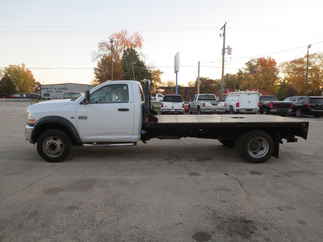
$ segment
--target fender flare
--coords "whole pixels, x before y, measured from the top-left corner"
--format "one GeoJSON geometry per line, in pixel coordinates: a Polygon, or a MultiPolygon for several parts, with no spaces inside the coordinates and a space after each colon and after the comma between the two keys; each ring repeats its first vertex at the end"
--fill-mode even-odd
{"type": "Polygon", "coordinates": [[[82,144],[79,134],[74,124],[67,119],[63,117],[59,116],[48,116],[41,118],[36,124],[33,129],[31,136],[31,143],[36,143],[39,136],[47,127],[55,129],[55,128],[59,129],[63,129],[70,137],[73,143],[78,145],[82,144]]]}

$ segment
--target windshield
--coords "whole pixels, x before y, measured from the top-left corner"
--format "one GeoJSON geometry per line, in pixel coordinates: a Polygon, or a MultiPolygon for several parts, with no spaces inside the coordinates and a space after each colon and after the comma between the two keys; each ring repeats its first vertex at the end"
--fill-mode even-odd
{"type": "Polygon", "coordinates": [[[321,98],[310,98],[310,103],[313,104],[323,104],[323,97],[321,98]]]}
{"type": "Polygon", "coordinates": [[[215,95],[209,94],[202,94],[204,95],[199,95],[198,100],[216,100],[216,99],[215,95]]]}
{"type": "Polygon", "coordinates": [[[177,96],[173,95],[174,96],[165,96],[163,100],[165,102],[182,102],[183,100],[181,96],[177,96]]]}
{"type": "Polygon", "coordinates": [[[274,101],[278,100],[277,97],[273,96],[261,96],[260,99],[262,101],[274,101]]]}

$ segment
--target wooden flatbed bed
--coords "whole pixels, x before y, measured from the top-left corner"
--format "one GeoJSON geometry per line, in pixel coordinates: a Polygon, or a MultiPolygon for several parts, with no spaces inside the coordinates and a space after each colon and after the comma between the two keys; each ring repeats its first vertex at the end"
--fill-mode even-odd
{"type": "Polygon", "coordinates": [[[259,123],[264,124],[268,123],[272,124],[285,125],[301,125],[309,123],[303,120],[285,117],[272,115],[257,115],[259,114],[251,115],[231,115],[213,114],[211,115],[160,115],[156,116],[158,120],[158,124],[207,124],[205,123],[220,124],[226,123],[233,124],[255,124],[259,123]]]}

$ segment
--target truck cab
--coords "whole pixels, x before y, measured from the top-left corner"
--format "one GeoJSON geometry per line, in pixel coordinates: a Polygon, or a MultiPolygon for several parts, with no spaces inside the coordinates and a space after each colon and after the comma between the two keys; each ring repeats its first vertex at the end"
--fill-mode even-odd
{"type": "MultiPolygon", "coordinates": [[[[89,91],[89,96],[87,101],[84,94],[75,100],[55,100],[42,102],[29,106],[27,110],[28,116],[26,127],[26,137],[30,142],[35,143],[44,130],[56,129],[59,128],[72,137],[72,142],[76,144],[97,143],[111,143],[120,142],[135,143],[141,138],[142,118],[142,106],[144,102],[144,97],[141,85],[136,81],[109,81],[97,86],[89,91]]],[[[60,142],[57,142],[57,137],[53,136],[46,141],[48,146],[39,147],[41,150],[53,148],[58,153],[60,142]]]]}

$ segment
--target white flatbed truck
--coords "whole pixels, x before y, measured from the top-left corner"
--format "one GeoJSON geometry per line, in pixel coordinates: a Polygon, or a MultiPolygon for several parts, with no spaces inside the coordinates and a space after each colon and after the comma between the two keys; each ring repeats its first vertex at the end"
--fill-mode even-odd
{"type": "Polygon", "coordinates": [[[242,157],[248,161],[257,163],[266,161],[272,156],[279,157],[279,145],[285,140],[289,142],[297,142],[297,136],[307,140],[309,123],[303,120],[267,115],[157,115],[152,111],[150,101],[150,81],[144,82],[144,89],[138,81],[108,81],[93,88],[74,101],[68,100],[57,100],[42,102],[29,106],[27,110],[28,116],[25,128],[26,140],[33,144],[37,144],[38,153],[45,160],[51,162],[60,162],[65,160],[74,146],[90,145],[135,144],[140,141],[145,142],[153,138],[168,139],[174,139],[188,137],[216,139],[226,146],[235,147],[242,157]]]}

